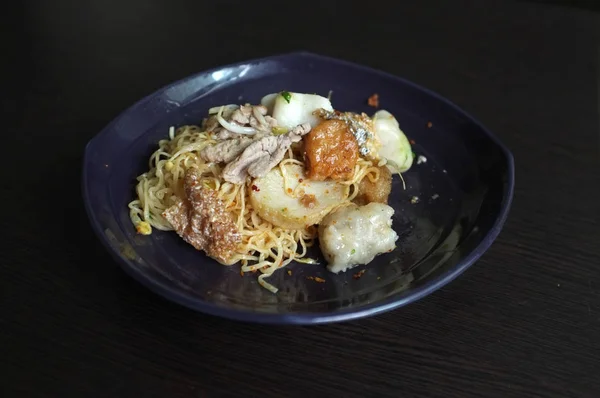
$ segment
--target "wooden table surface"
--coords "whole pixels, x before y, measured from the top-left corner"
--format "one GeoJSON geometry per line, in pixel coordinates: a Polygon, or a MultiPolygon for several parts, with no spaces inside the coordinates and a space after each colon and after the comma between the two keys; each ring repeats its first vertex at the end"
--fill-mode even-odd
{"type": "Polygon", "coordinates": [[[218,397],[222,396],[433,397],[600,397],[600,295],[599,164],[600,19],[595,10],[506,1],[396,1],[388,5],[280,2],[105,0],[25,1],[18,6],[20,14],[6,19],[2,108],[3,113],[0,259],[0,397],[218,397]],[[300,49],[359,62],[397,74],[444,95],[478,118],[509,146],[516,157],[516,189],[512,211],[500,237],[482,259],[451,284],[412,305],[375,317],[346,323],[313,327],[279,327],[237,323],[196,313],[159,298],[125,275],[93,235],[82,206],[80,187],[82,153],[85,143],[130,104],[165,84],[212,66],[300,49]]]}

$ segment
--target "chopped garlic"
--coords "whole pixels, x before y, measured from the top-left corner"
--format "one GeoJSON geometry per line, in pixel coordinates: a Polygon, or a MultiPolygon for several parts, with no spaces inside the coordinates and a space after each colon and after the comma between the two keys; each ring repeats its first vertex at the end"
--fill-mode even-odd
{"type": "Polygon", "coordinates": [[[136,229],[139,234],[145,235],[149,235],[152,233],[152,229],[151,225],[147,222],[143,221],[141,221],[136,225],[136,229]]]}
{"type": "Polygon", "coordinates": [[[427,158],[425,156],[421,155],[419,155],[417,159],[417,164],[425,163],[427,162],[427,158]]]}
{"type": "Polygon", "coordinates": [[[272,133],[275,135],[280,135],[285,134],[289,132],[289,129],[285,127],[277,126],[272,128],[272,133]]]}

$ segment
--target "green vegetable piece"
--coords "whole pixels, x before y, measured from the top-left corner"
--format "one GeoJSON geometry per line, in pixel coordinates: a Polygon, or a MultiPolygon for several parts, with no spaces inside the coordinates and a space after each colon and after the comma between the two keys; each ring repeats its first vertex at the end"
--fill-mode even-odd
{"type": "Polygon", "coordinates": [[[288,131],[288,129],[284,127],[280,126],[278,126],[272,128],[272,133],[275,135],[279,135],[286,134],[288,131]]]}
{"type": "Polygon", "coordinates": [[[375,134],[379,139],[381,146],[378,150],[379,157],[387,159],[387,165],[392,173],[401,173],[406,171],[411,167],[415,155],[407,138],[400,128],[398,122],[392,114],[384,110],[380,110],[373,115],[373,122],[375,134]]]}
{"type": "Polygon", "coordinates": [[[283,91],[279,94],[287,101],[285,102],[290,103],[291,99],[291,93],[287,91],[283,91]]]}

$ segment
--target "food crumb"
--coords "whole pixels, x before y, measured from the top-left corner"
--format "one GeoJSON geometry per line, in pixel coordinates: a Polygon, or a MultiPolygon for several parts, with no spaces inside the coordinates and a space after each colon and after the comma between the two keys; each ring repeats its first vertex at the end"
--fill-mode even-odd
{"type": "Polygon", "coordinates": [[[446,169],[443,169],[442,172],[446,174],[447,173],[446,169]]]}
{"type": "Polygon", "coordinates": [[[316,198],[315,195],[311,194],[306,195],[305,193],[300,199],[301,204],[305,207],[311,209],[313,209],[318,203],[316,198]]]}
{"type": "Polygon", "coordinates": [[[439,198],[439,194],[435,193],[437,194],[432,195],[431,199],[435,200],[439,198]]]}
{"type": "Polygon", "coordinates": [[[379,107],[379,97],[377,93],[375,93],[368,98],[368,105],[375,108],[379,107]]]}
{"type": "Polygon", "coordinates": [[[378,276],[377,279],[378,280],[380,280],[382,278],[378,276]]]}
{"type": "Polygon", "coordinates": [[[413,196],[410,201],[411,201],[411,204],[415,204],[419,203],[419,197],[417,196],[413,196]]]}
{"type": "Polygon", "coordinates": [[[433,124],[431,124],[433,123],[429,121],[428,123],[427,121],[427,127],[430,128],[431,128],[433,124]]]}
{"type": "Polygon", "coordinates": [[[360,279],[362,276],[366,271],[365,269],[362,270],[353,275],[353,278],[356,279],[360,279]]]}
{"type": "Polygon", "coordinates": [[[291,276],[292,275],[292,271],[290,269],[289,271],[288,269],[287,274],[291,276]]]}
{"type": "Polygon", "coordinates": [[[240,272],[240,276],[244,276],[244,273],[241,269],[240,272]]]}
{"type": "Polygon", "coordinates": [[[319,277],[315,277],[314,280],[319,283],[325,283],[325,280],[324,279],[319,277]]]}
{"type": "Polygon", "coordinates": [[[410,139],[409,142],[411,145],[415,145],[416,143],[417,142],[413,139],[410,139]]]}
{"type": "Polygon", "coordinates": [[[305,277],[309,280],[314,280],[314,277],[313,276],[312,276],[305,277]]]}
{"type": "Polygon", "coordinates": [[[425,156],[421,155],[419,155],[417,159],[417,164],[425,163],[427,162],[427,158],[425,156]]]}

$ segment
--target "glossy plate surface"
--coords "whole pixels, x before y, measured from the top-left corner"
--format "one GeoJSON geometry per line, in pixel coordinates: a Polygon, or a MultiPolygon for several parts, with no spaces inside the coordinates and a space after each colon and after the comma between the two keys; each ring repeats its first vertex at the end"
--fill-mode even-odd
{"type": "Polygon", "coordinates": [[[155,292],[173,301],[198,311],[243,321],[302,324],[334,322],[372,315],[407,304],[436,290],[456,277],[477,260],[490,246],[505,222],[512,199],[514,183],[514,165],[512,156],[496,137],[475,120],[450,102],[430,91],[392,75],[346,62],[308,53],[293,53],[239,63],[200,73],[164,87],[129,108],[87,144],[83,167],[83,198],[93,229],[128,274],[155,292]],[[268,279],[281,290],[275,295],[260,287],[254,274],[240,275],[239,265],[224,267],[184,242],[173,232],[156,231],[150,236],[137,236],[129,220],[127,204],[133,199],[136,176],[147,170],[148,159],[160,139],[166,138],[170,126],[200,123],[210,107],[230,103],[258,103],[263,95],[283,90],[331,95],[335,109],[373,114],[375,110],[367,105],[367,97],[379,93],[380,107],[394,114],[406,135],[414,142],[414,152],[425,157],[427,162],[416,164],[404,174],[407,190],[396,177],[389,203],[395,210],[392,226],[400,236],[396,251],[378,257],[370,264],[336,275],[327,272],[324,265],[292,264],[268,279]],[[322,277],[326,282],[318,283],[308,277],[322,277]]]}

